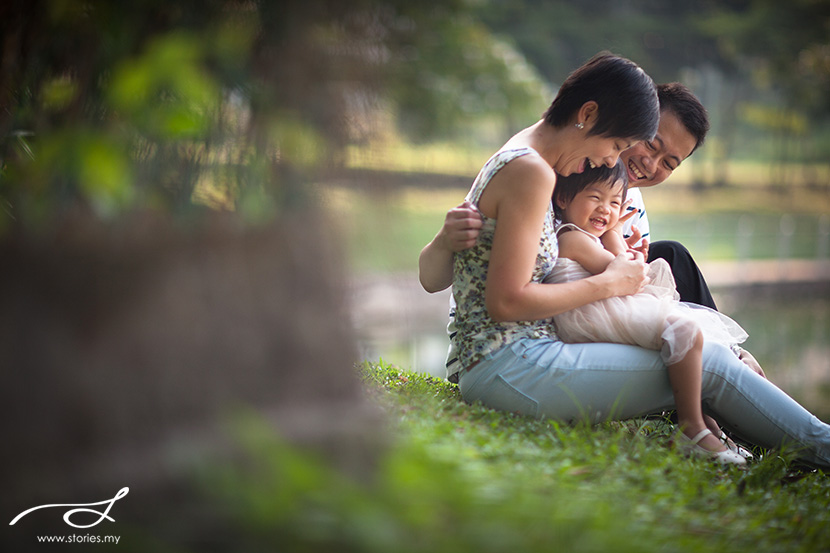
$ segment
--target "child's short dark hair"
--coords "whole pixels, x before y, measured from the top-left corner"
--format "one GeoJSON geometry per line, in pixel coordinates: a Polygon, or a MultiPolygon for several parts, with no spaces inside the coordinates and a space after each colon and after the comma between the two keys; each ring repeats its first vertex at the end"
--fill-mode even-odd
{"type": "Polygon", "coordinates": [[[618,181],[623,181],[623,201],[625,201],[628,187],[628,177],[627,172],[621,160],[612,167],[604,165],[594,168],[587,167],[582,173],[573,173],[568,176],[562,176],[558,174],[553,194],[553,205],[556,218],[562,220],[562,210],[558,202],[568,203],[579,193],[593,183],[607,183],[612,185],[618,181]]]}

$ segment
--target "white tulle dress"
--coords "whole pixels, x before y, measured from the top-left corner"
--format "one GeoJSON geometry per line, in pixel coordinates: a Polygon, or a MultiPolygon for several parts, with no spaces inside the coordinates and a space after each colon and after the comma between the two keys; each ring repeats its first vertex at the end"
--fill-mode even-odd
{"type": "MultiPolygon", "coordinates": [[[[665,260],[657,259],[649,264],[648,274],[651,281],[639,294],[609,298],[585,305],[554,317],[557,334],[565,342],[573,343],[594,342],[606,342],[636,345],[661,352],[661,357],[668,366],[682,359],[691,348],[698,330],[702,331],[705,340],[718,342],[730,346],[744,342],[749,335],[732,319],[710,308],[679,301],[671,269],[665,260]]],[[[545,282],[567,282],[585,278],[592,275],[574,260],[560,257],[545,282]]],[[[582,232],[599,242],[599,239],[572,224],[562,224],[557,231],[557,235],[566,229],[582,232]]]]}

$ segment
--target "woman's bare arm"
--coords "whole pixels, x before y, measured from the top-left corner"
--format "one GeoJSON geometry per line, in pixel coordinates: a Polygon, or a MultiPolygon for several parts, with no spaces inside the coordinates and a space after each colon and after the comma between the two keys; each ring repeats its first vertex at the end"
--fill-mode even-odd
{"type": "Polygon", "coordinates": [[[447,212],[443,226],[432,240],[422,250],[419,259],[419,279],[422,286],[426,291],[431,293],[443,290],[452,285],[453,273],[453,254],[473,246],[483,223],[478,211],[470,202],[467,201],[447,212]]]}
{"type": "Polygon", "coordinates": [[[539,238],[555,180],[550,168],[526,158],[519,158],[506,166],[491,180],[481,199],[479,207],[484,214],[497,220],[486,285],[485,297],[487,309],[494,320],[503,321],[537,320],[550,317],[600,299],[635,293],[641,289],[646,280],[646,267],[641,255],[631,252],[622,253],[612,261],[604,272],[581,280],[566,283],[546,284],[530,282],[538,250],[539,238]]]}

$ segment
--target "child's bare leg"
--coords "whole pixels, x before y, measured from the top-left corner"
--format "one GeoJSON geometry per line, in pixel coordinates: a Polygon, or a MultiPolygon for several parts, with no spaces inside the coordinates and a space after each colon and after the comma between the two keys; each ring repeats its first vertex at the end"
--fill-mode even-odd
{"type": "Polygon", "coordinates": [[[711,417],[707,415],[703,415],[705,425],[715,436],[720,437],[722,433],[722,430],[719,425],[717,421],[711,417]]]}
{"type": "MultiPolygon", "coordinates": [[[[692,438],[708,427],[703,417],[701,402],[702,356],[703,339],[702,334],[698,332],[694,345],[682,360],[667,367],[677,409],[678,420],[683,432],[687,437],[692,438]]],[[[717,434],[708,435],[698,442],[699,446],[710,451],[717,452],[726,450],[719,438],[720,433],[718,429],[717,434]]]]}

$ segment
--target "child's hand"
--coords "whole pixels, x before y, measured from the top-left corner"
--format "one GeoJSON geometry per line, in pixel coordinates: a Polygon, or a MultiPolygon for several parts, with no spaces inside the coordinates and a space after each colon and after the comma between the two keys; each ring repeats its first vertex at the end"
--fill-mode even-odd
{"type": "MultiPolygon", "coordinates": [[[[637,251],[643,255],[645,259],[648,259],[648,250],[649,244],[647,239],[643,239],[641,246],[635,246],[642,239],[642,231],[636,226],[632,225],[631,232],[631,236],[623,239],[626,245],[627,249],[637,251]]],[[[623,224],[641,211],[637,209],[625,212],[633,200],[629,198],[622,207],[622,214],[626,213],[620,217],[618,222],[613,231],[618,232],[621,237],[623,236],[623,224]]]]}
{"type": "Polygon", "coordinates": [[[621,207],[621,215],[618,221],[617,225],[621,230],[624,223],[633,217],[641,211],[639,209],[635,209],[628,211],[628,207],[630,206],[634,199],[627,199],[625,203],[621,207]]]}
{"type": "Polygon", "coordinates": [[[628,249],[640,252],[646,260],[648,256],[649,243],[647,239],[643,239],[640,246],[636,246],[637,242],[642,238],[642,233],[638,227],[632,227],[632,235],[625,239],[628,249]]]}
{"type": "Polygon", "coordinates": [[[619,236],[621,241],[623,239],[623,229],[624,223],[639,213],[638,209],[627,211],[628,206],[632,203],[633,199],[629,199],[620,207],[620,216],[615,226],[608,229],[605,233],[616,232],[619,236]]]}
{"type": "MultiPolygon", "coordinates": [[[[603,245],[606,249],[615,255],[622,253],[630,248],[623,236],[623,222],[629,219],[636,212],[632,212],[618,218],[617,223],[612,227],[608,228],[600,238],[603,245]]],[[[620,208],[620,213],[624,213],[626,209],[632,200],[627,200],[620,208]]]]}

